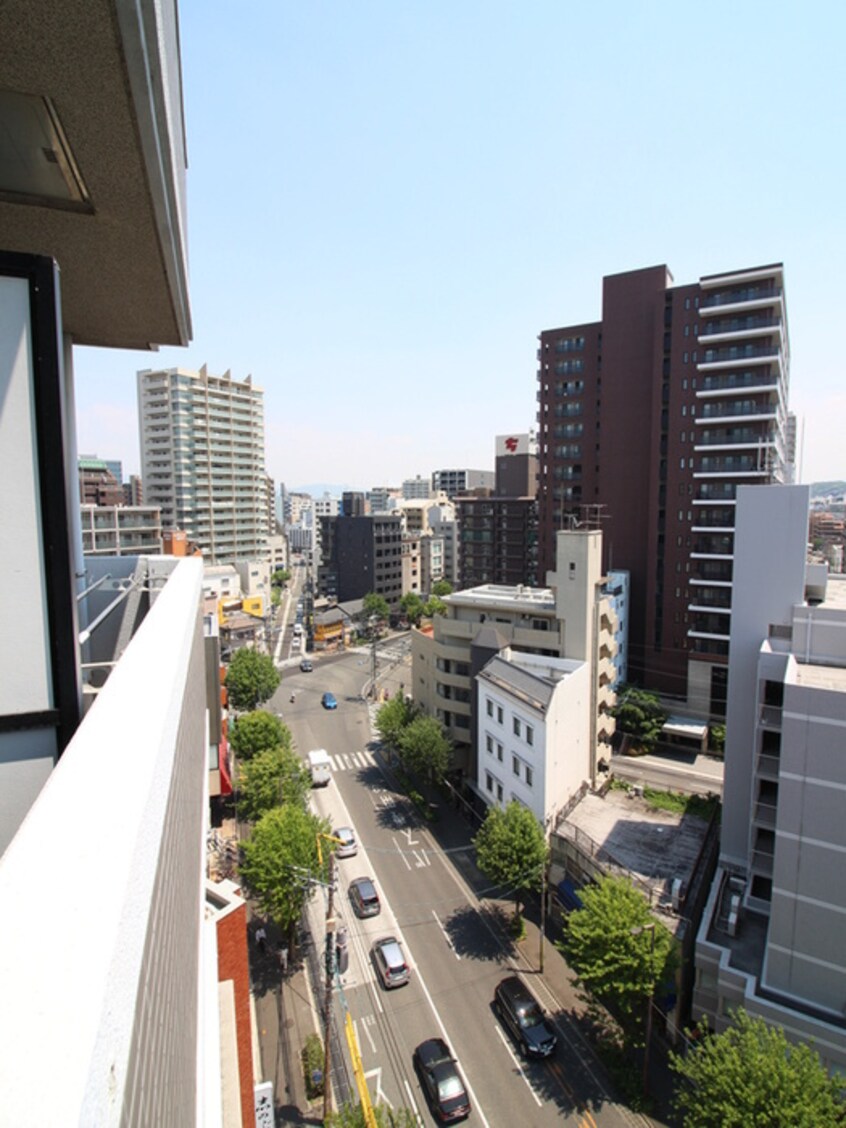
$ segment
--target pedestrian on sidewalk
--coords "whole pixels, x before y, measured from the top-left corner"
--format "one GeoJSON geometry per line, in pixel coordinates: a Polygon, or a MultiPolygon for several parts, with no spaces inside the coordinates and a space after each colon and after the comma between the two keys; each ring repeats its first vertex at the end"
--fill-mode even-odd
{"type": "Polygon", "coordinates": [[[287,972],[288,966],[288,947],[280,945],[278,954],[281,969],[284,976],[287,972]]]}
{"type": "Polygon", "coordinates": [[[266,929],[262,926],[255,932],[255,937],[257,945],[261,953],[264,954],[266,950],[266,929]]]}

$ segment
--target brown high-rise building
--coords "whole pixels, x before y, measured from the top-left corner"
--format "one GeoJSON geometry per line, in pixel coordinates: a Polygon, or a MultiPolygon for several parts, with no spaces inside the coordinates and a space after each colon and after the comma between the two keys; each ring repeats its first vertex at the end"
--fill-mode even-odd
{"type": "Polygon", "coordinates": [[[700,713],[723,714],[731,605],[735,492],[738,485],[790,481],[792,468],[786,439],[789,350],[782,264],[701,277],[697,283],[677,287],[665,265],[604,277],[602,321],[541,332],[539,354],[539,584],[554,565],[555,532],[576,522],[600,522],[603,533],[604,567],[626,569],[631,573],[630,680],[675,696],[700,713]]]}

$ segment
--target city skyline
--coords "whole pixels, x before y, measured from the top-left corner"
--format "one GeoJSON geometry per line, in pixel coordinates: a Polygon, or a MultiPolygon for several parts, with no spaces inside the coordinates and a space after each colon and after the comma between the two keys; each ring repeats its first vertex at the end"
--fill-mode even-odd
{"type": "Polygon", "coordinates": [[[778,14],[756,3],[740,8],[719,5],[707,23],[667,5],[568,12],[548,2],[518,11],[497,3],[390,10],[367,4],[353,12],[259,4],[251,21],[238,12],[186,4],[180,12],[188,157],[188,231],[193,327],[192,345],[151,353],[79,348],[75,357],[80,448],[123,460],[127,473],[139,471],[135,373],[143,368],[176,366],[251,379],[265,391],[267,470],[277,482],[338,481],[356,489],[396,482],[446,466],[493,467],[495,435],[535,427],[537,335],[545,328],[600,319],[602,276],[665,262],[681,286],[712,270],[784,261],[793,363],[790,406],[800,419],[802,481],[846,478],[838,437],[846,420],[841,364],[827,341],[838,321],[835,274],[845,224],[838,190],[846,170],[838,136],[844,84],[836,52],[846,17],[833,3],[778,14]],[[778,84],[748,61],[767,58],[778,84]],[[546,62],[538,44],[553,46],[546,62]]]}

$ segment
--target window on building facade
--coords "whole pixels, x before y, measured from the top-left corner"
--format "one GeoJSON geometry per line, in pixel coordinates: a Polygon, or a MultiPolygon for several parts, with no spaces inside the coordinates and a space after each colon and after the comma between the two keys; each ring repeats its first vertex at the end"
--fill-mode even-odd
{"type": "Polygon", "coordinates": [[[486,773],[486,788],[488,792],[493,792],[493,787],[494,781],[492,776],[490,773],[486,773]]]}
{"type": "Polygon", "coordinates": [[[533,744],[533,727],[527,724],[525,728],[525,738],[527,745],[532,746],[533,744]]]}
{"type": "Polygon", "coordinates": [[[517,756],[512,756],[512,770],[514,775],[519,776],[520,774],[520,762],[517,756]]]}
{"type": "Polygon", "coordinates": [[[494,745],[493,738],[488,734],[486,737],[486,749],[489,754],[492,754],[494,745]]]}
{"type": "Polygon", "coordinates": [[[497,722],[501,725],[503,722],[503,710],[501,706],[497,706],[497,722]]]}
{"type": "Polygon", "coordinates": [[[493,717],[493,704],[492,700],[488,698],[486,701],[486,707],[487,715],[493,717]]]}
{"type": "Polygon", "coordinates": [[[497,758],[499,762],[503,762],[503,746],[497,742],[496,750],[497,752],[497,758]]]}
{"type": "Polygon", "coordinates": [[[496,787],[497,802],[502,802],[503,796],[503,789],[501,783],[497,782],[496,787]]]}
{"type": "Polygon", "coordinates": [[[521,724],[519,718],[515,717],[513,719],[513,731],[515,735],[519,736],[521,729],[521,724]]]}
{"type": "Polygon", "coordinates": [[[532,768],[527,765],[525,768],[525,781],[528,787],[532,787],[533,783],[533,772],[532,768]]]}

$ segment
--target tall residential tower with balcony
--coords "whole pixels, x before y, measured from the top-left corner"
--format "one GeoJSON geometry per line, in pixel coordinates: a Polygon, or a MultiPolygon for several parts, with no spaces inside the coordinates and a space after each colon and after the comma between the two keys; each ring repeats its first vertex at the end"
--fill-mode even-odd
{"type": "Polygon", "coordinates": [[[236,559],[263,559],[267,554],[268,526],[267,478],[265,471],[263,390],[253,385],[250,378],[236,382],[229,373],[213,377],[204,366],[198,373],[179,368],[138,372],[139,421],[142,469],[147,503],[161,508],[162,528],[182,528],[212,563],[232,562],[236,559]]]}
{"type": "Polygon", "coordinates": [[[723,714],[731,611],[735,495],[738,485],[791,481],[792,451],[788,437],[789,348],[781,263],[703,277],[696,283],[676,287],[665,265],[605,277],[601,321],[541,332],[539,352],[539,487],[540,531],[539,578],[551,567],[556,530],[577,523],[602,525],[606,569],[626,568],[631,576],[629,663],[631,679],[683,700],[694,711],[723,714]]]}

